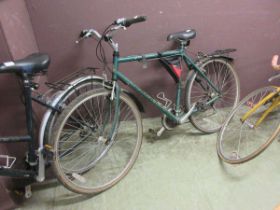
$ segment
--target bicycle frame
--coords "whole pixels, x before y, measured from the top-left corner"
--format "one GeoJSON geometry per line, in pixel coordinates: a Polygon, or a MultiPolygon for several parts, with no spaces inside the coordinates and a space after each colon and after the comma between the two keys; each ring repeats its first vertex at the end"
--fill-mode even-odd
{"type": "MultiPolygon", "coordinates": [[[[176,113],[173,114],[169,109],[164,106],[150,95],[144,91],[140,88],[123,74],[119,70],[119,64],[124,63],[140,61],[145,60],[150,60],[171,57],[179,57],[183,59],[189,69],[192,69],[204,79],[205,79],[210,86],[219,94],[207,103],[210,104],[217,100],[219,98],[220,92],[217,88],[208,78],[204,73],[192,60],[185,52],[185,45],[182,43],[180,48],[176,50],[172,50],[159,53],[150,53],[142,55],[134,55],[123,57],[119,57],[119,52],[114,50],[113,61],[114,65],[113,74],[113,82],[119,80],[120,80],[129,86],[145,98],[159,109],[163,113],[169,118],[177,123],[182,124],[182,119],[187,118],[186,115],[180,116],[175,114],[179,112],[180,106],[180,101],[182,90],[182,80],[180,77],[177,86],[176,101],[175,108],[176,113]]],[[[191,113],[186,113],[189,115],[193,112],[190,109],[191,113]]]]}
{"type": "Polygon", "coordinates": [[[269,94],[260,101],[251,109],[246,113],[242,116],[241,121],[244,122],[253,114],[256,112],[259,107],[263,105],[268,101],[272,99],[276,96],[276,97],[272,103],[269,108],[266,109],[262,115],[257,121],[254,126],[254,128],[255,128],[261,124],[262,122],[268,115],[270,113],[277,107],[280,106],[280,87],[276,87],[276,91],[272,93],[269,94]]]}
{"type": "MultiPolygon", "coordinates": [[[[25,103],[26,125],[27,131],[27,135],[21,136],[16,136],[0,137],[0,143],[5,143],[24,142],[28,142],[28,156],[27,160],[31,167],[37,165],[37,157],[35,147],[35,142],[33,129],[32,104],[32,99],[33,99],[31,95],[32,89],[32,84],[30,76],[24,73],[23,78],[24,95],[25,103]]],[[[8,168],[4,168],[0,167],[0,175],[15,177],[25,177],[29,178],[34,177],[36,176],[36,172],[32,170],[20,170],[8,168]]],[[[49,105],[43,101],[38,100],[34,100],[42,105],[47,107],[56,110],[56,108],[49,105]]]]}

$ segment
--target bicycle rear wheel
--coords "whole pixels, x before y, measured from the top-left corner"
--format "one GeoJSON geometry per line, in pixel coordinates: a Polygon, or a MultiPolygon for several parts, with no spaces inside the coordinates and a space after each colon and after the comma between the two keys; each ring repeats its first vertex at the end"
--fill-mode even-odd
{"type": "Polygon", "coordinates": [[[207,59],[200,64],[198,64],[199,67],[213,84],[220,92],[219,96],[213,88],[209,84],[205,79],[194,72],[191,76],[186,86],[186,101],[187,109],[190,110],[193,105],[196,104],[195,111],[190,117],[190,121],[196,128],[204,133],[211,133],[216,132],[220,129],[226,118],[228,114],[237,104],[239,100],[240,89],[239,80],[237,75],[233,68],[227,60],[219,58],[211,58],[207,59]]]}
{"type": "MultiPolygon", "coordinates": [[[[69,105],[71,101],[72,101],[76,98],[83,93],[84,93],[91,90],[97,90],[104,89],[103,84],[103,79],[97,78],[90,78],[73,86],[66,91],[58,103],[61,107],[65,107],[69,105]]],[[[47,122],[47,124],[44,133],[44,144],[49,144],[47,143],[51,142],[50,138],[52,135],[53,131],[53,127],[59,115],[60,114],[56,111],[52,111],[52,112],[47,122]]]]}
{"type": "Polygon", "coordinates": [[[257,90],[253,92],[246,96],[230,114],[228,118],[222,128],[219,135],[217,143],[217,152],[220,158],[226,162],[234,164],[242,163],[252,159],[258,155],[268,147],[275,137],[279,134],[280,130],[280,107],[278,106],[270,112],[266,118],[256,127],[256,123],[267,109],[270,107],[274,100],[279,100],[279,95],[269,100],[263,105],[254,111],[252,115],[243,122],[242,122],[241,118],[256,105],[260,101],[271,92],[275,92],[277,88],[271,87],[266,87],[257,90]]]}
{"type": "Polygon", "coordinates": [[[133,165],[138,155],[141,146],[142,138],[142,123],[139,111],[133,101],[125,94],[120,94],[120,102],[119,117],[115,118],[117,111],[115,108],[115,101],[110,101],[110,91],[102,90],[104,91],[91,91],[76,98],[61,114],[57,120],[55,127],[53,142],[54,155],[53,162],[54,171],[58,178],[65,187],[74,192],[84,194],[94,194],[99,193],[111,187],[119,181],[126,175],[133,165]]]}

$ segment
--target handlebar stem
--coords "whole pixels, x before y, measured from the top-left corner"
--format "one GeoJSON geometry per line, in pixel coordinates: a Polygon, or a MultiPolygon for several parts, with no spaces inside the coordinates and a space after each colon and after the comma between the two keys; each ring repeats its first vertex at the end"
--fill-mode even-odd
{"type": "Polygon", "coordinates": [[[114,52],[119,52],[119,44],[113,41],[111,37],[108,41],[109,45],[113,48],[114,52]]]}

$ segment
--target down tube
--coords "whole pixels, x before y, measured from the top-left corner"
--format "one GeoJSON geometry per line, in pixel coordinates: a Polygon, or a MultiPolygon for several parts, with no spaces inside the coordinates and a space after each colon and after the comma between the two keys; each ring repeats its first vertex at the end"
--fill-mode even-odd
{"type": "Polygon", "coordinates": [[[121,73],[118,71],[117,70],[114,74],[122,81],[144,97],[150,102],[153,104],[163,113],[169,118],[177,122],[179,122],[179,118],[174,115],[165,108],[161,103],[157,101],[148,94],[141,89],[135,84],[126,77],[121,73]]]}

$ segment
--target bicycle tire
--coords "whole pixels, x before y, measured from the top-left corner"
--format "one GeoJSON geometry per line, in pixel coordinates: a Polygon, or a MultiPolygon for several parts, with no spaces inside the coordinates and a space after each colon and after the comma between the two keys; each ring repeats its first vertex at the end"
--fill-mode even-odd
{"type": "Polygon", "coordinates": [[[227,114],[236,106],[239,100],[240,94],[240,87],[239,80],[237,74],[234,69],[231,65],[228,60],[220,58],[209,58],[197,65],[206,75],[209,80],[221,91],[222,95],[219,99],[210,105],[205,104],[213,98],[212,94],[216,94],[212,87],[211,88],[205,79],[199,76],[193,70],[186,85],[186,104],[187,110],[190,110],[194,103],[196,106],[196,112],[192,114],[189,118],[193,126],[199,130],[204,133],[213,133],[219,130],[226,119],[227,114]]]}
{"type": "Polygon", "coordinates": [[[224,161],[231,164],[238,164],[246,162],[252,159],[262,153],[272,142],[275,138],[280,132],[280,108],[279,106],[262,121],[258,126],[254,126],[257,120],[267,108],[271,105],[271,101],[269,101],[260,107],[248,118],[242,123],[241,117],[251,109],[263,98],[268,94],[276,89],[275,87],[269,86],[262,88],[258,89],[252,92],[245,97],[230,114],[228,118],[222,128],[218,137],[217,144],[217,152],[220,158],[224,161]],[[245,145],[247,147],[244,149],[245,145]]]}
{"type": "Polygon", "coordinates": [[[122,179],[127,174],[134,164],[139,153],[142,142],[142,134],[143,130],[141,116],[133,100],[125,94],[120,93],[120,117],[116,127],[112,127],[115,124],[113,120],[115,115],[114,102],[110,100],[110,91],[103,90],[101,91],[90,91],[83,94],[70,103],[60,115],[55,125],[53,148],[54,152],[52,165],[55,173],[58,179],[65,187],[74,192],[82,194],[94,195],[110,188],[122,179]],[[86,162],[85,166],[81,166],[83,157],[86,162]],[[72,125],[74,133],[65,133],[70,131],[72,125]],[[113,132],[111,140],[107,137],[113,132]],[[75,140],[71,142],[71,134],[75,140]],[[83,141],[76,143],[79,138],[83,141]],[[69,136],[67,143],[67,138],[64,134],[69,136]],[[90,151],[95,148],[94,152],[90,151]],[[80,122],[76,120],[80,118],[80,122]],[[84,149],[87,153],[83,153],[84,149]],[[63,136],[66,137],[63,141],[63,136]]]}

